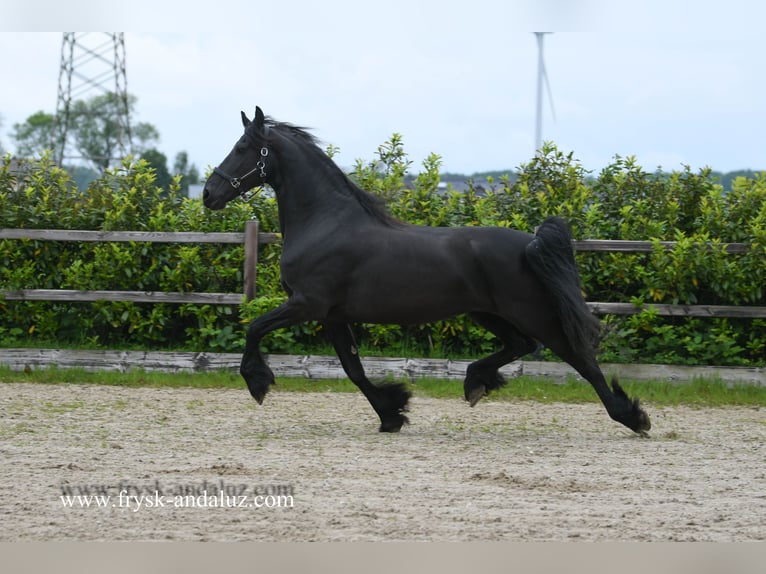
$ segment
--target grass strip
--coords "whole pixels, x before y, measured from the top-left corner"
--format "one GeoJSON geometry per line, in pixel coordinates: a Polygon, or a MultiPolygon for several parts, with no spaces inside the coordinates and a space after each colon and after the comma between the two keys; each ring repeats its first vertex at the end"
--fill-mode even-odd
{"type": "MultiPolygon", "coordinates": [[[[170,373],[136,370],[125,372],[98,371],[92,372],[76,368],[59,368],[53,367],[23,371],[15,371],[0,365],[0,383],[22,382],[48,384],[96,384],[128,387],[238,389],[247,397],[245,385],[238,373],[227,371],[170,373]]],[[[766,406],[766,387],[744,384],[728,384],[720,379],[708,378],[697,378],[688,382],[650,381],[636,381],[624,380],[620,382],[630,396],[639,396],[643,402],[660,405],[686,405],[716,407],[723,406],[766,406]]],[[[509,380],[508,385],[490,395],[490,400],[532,400],[542,402],[564,402],[571,403],[594,402],[598,400],[591,386],[585,382],[572,378],[564,381],[538,377],[522,376],[509,380]]],[[[359,392],[348,379],[333,379],[311,380],[303,378],[278,377],[273,392],[359,392]]],[[[441,398],[463,398],[462,382],[425,378],[409,384],[415,396],[441,398]]]]}

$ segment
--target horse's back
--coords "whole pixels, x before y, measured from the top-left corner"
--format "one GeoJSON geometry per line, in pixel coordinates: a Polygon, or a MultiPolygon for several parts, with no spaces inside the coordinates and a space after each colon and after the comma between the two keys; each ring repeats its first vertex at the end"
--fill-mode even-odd
{"type": "Polygon", "coordinates": [[[394,231],[402,234],[403,239],[420,243],[432,248],[435,243],[454,249],[469,247],[485,252],[496,252],[500,253],[517,250],[523,251],[526,245],[535,238],[532,234],[514,229],[494,226],[490,227],[478,226],[446,227],[435,227],[410,225],[394,231]]]}

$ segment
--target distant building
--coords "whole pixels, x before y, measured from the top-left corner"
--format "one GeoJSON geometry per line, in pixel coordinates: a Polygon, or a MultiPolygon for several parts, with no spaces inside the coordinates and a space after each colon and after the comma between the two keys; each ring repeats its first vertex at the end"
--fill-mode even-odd
{"type": "Polygon", "coordinates": [[[29,171],[28,162],[26,159],[11,156],[8,166],[8,173],[15,179],[14,190],[17,191],[22,188],[25,177],[29,171]]]}

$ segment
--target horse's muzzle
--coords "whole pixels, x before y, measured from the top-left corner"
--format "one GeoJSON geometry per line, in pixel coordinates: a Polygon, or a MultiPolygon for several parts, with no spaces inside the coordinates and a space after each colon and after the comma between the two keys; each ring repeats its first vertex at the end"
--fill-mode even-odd
{"type": "Polygon", "coordinates": [[[226,206],[226,201],[221,201],[221,196],[213,196],[207,186],[203,190],[202,197],[203,203],[206,208],[213,210],[219,210],[226,206]]]}

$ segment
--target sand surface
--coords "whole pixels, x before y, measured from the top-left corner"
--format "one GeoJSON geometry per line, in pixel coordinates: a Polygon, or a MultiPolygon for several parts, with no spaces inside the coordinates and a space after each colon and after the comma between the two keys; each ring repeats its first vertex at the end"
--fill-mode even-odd
{"type": "Polygon", "coordinates": [[[766,540],[766,410],[757,408],[703,408],[646,406],[654,425],[649,439],[641,439],[608,418],[600,404],[551,404],[484,401],[471,410],[464,401],[413,397],[409,424],[397,435],[377,433],[377,418],[361,394],[274,392],[259,407],[244,390],[136,389],[88,385],[57,385],[0,383],[0,540],[121,540],[416,541],[523,540],[741,541],[766,540]]]}

